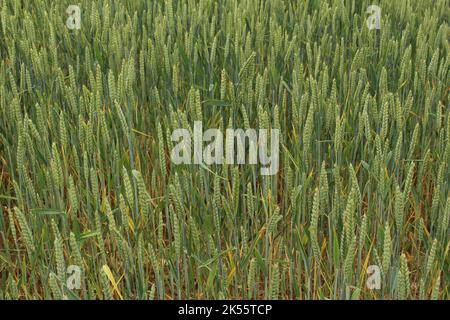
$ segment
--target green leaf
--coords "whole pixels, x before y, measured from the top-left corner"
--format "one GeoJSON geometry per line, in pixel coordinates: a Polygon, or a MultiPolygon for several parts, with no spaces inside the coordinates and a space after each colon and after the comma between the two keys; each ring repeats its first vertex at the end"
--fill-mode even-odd
{"type": "Polygon", "coordinates": [[[87,231],[89,232],[82,233],[80,236],[80,240],[82,240],[93,237],[97,236],[99,233],[95,231],[87,231]]]}
{"type": "Polygon", "coordinates": [[[13,200],[17,200],[17,198],[15,197],[4,195],[0,195],[0,199],[6,199],[13,200]]]}
{"type": "Polygon", "coordinates": [[[340,263],[340,255],[339,240],[336,234],[337,233],[333,233],[333,262],[335,266],[338,266],[340,263]]]}
{"type": "Polygon", "coordinates": [[[208,290],[211,289],[216,275],[217,273],[217,267],[215,267],[211,269],[210,270],[207,281],[206,287],[208,290]]]}
{"type": "Polygon", "coordinates": [[[231,103],[228,101],[213,99],[204,101],[205,106],[213,106],[222,107],[231,106],[231,103]]]}
{"type": "Polygon", "coordinates": [[[60,215],[66,213],[58,209],[54,209],[38,208],[34,208],[30,210],[31,212],[32,213],[38,215],[60,215]]]}

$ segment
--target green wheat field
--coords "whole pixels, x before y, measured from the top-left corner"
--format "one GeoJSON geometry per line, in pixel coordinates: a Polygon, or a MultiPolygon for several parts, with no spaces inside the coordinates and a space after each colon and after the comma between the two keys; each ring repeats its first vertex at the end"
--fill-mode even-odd
{"type": "Polygon", "coordinates": [[[450,101],[449,1],[443,0],[300,0],[296,1],[236,0],[94,1],[2,0],[0,12],[0,299],[450,299],[450,101]],[[274,175],[260,175],[261,164],[176,164],[171,160],[172,132],[180,127],[192,132],[194,121],[202,121],[204,128],[279,129],[279,170],[274,175]],[[371,4],[381,7],[379,28],[369,28],[371,4]],[[79,28],[68,27],[73,12],[66,10],[71,4],[80,8],[79,28]]]}

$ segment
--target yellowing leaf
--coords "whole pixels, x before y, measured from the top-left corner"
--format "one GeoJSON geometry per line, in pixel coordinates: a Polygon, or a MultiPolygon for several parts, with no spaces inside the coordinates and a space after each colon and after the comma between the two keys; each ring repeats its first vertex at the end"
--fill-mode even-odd
{"type": "Polygon", "coordinates": [[[117,282],[116,282],[114,277],[110,269],[107,265],[103,265],[102,268],[105,273],[113,286],[114,290],[116,291],[120,299],[123,300],[123,297],[120,291],[119,290],[117,282]]]}

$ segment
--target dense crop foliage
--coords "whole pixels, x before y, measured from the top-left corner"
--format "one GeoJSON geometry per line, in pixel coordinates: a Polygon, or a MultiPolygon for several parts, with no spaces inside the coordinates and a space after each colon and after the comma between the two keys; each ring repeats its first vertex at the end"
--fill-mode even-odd
{"type": "Polygon", "coordinates": [[[446,0],[377,0],[381,10],[381,30],[366,27],[367,0],[289,1],[234,0],[98,1],[3,0],[0,9],[0,299],[176,299],[180,298],[321,299],[449,299],[450,135],[449,88],[449,6],[446,0]],[[194,121],[202,121],[205,128],[266,128],[280,129],[280,169],[276,175],[261,176],[258,165],[176,165],[170,159],[172,130],[180,128],[192,129],[194,121]],[[81,28],[73,31],[66,27],[66,8],[73,3],[81,7],[81,28]],[[81,267],[81,289],[67,287],[68,265],[81,267]],[[365,286],[371,264],[381,269],[381,290],[365,286]]]}

